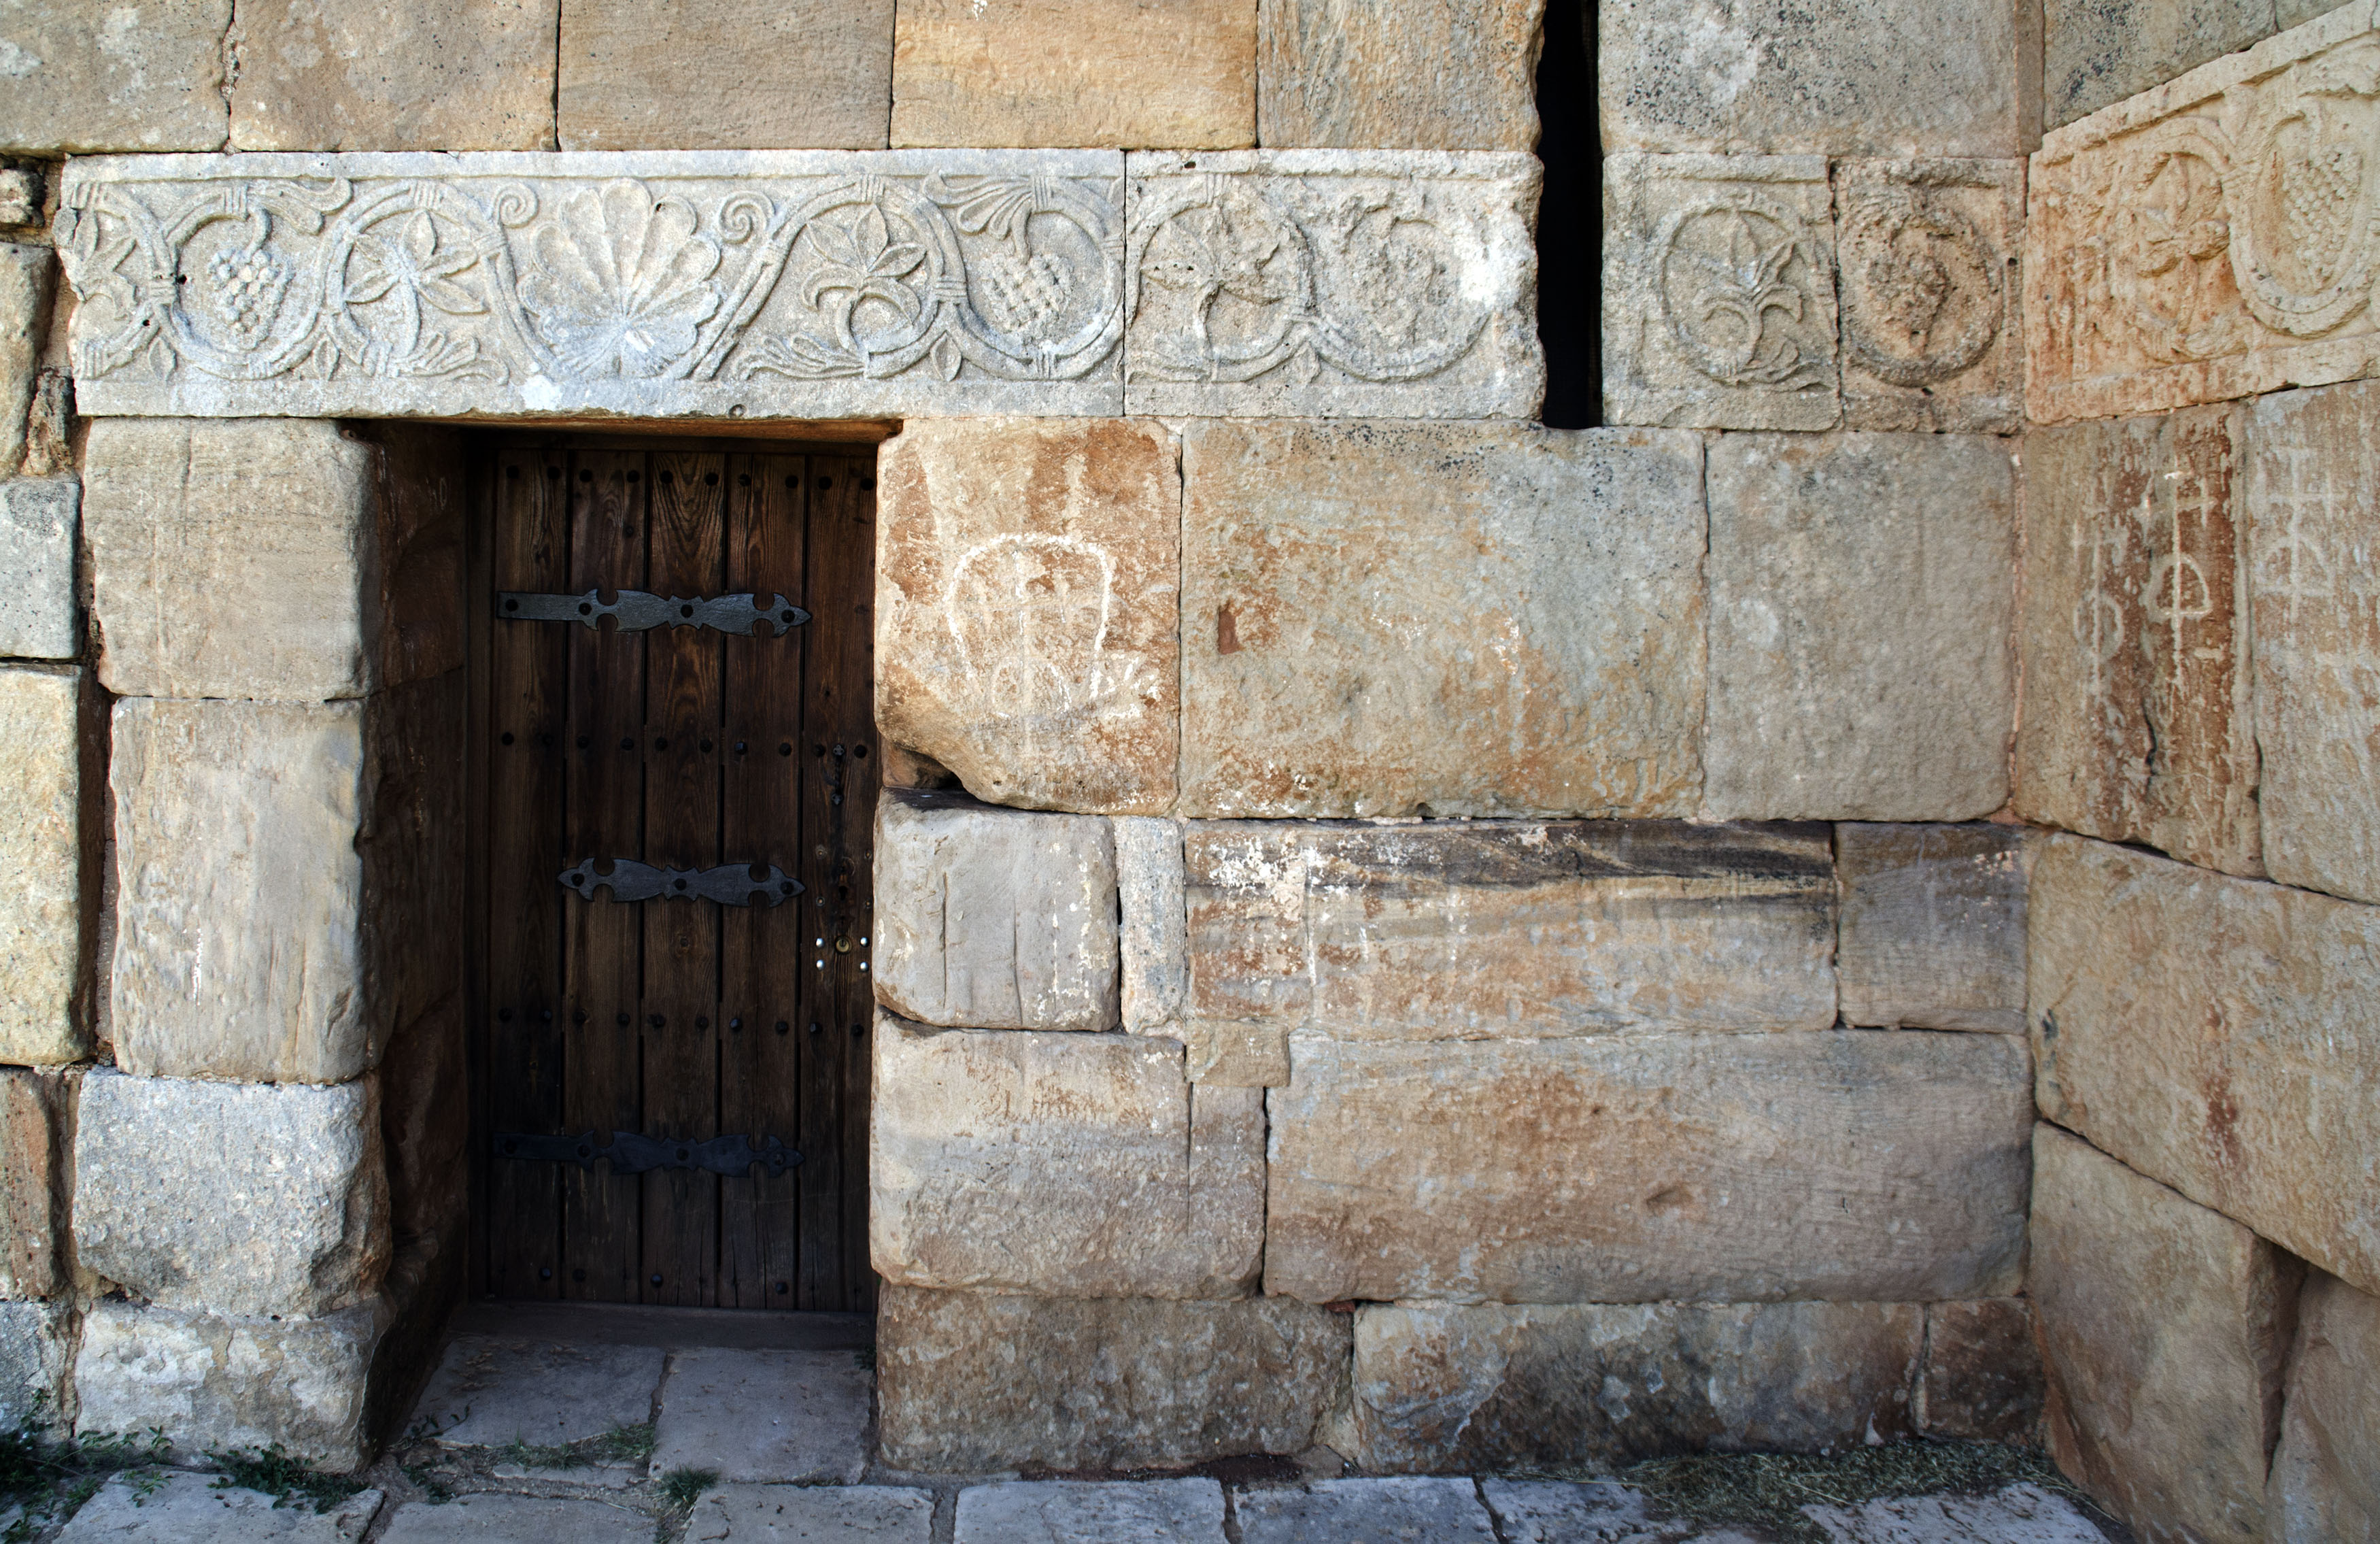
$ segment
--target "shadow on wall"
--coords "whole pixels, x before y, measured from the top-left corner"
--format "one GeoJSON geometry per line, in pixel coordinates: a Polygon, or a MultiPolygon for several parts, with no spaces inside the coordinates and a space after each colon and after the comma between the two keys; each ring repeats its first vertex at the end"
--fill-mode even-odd
{"type": "Polygon", "coordinates": [[[1578,429],[1601,423],[1599,340],[1601,223],[1594,26],[1585,0],[1547,0],[1536,90],[1544,188],[1538,223],[1538,327],[1546,356],[1548,384],[1541,418],[1551,428],[1578,429]]]}

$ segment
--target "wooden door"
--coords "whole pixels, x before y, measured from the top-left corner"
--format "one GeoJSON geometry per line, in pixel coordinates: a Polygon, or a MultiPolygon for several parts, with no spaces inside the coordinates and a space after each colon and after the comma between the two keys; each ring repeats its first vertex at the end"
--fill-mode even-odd
{"type": "Polygon", "coordinates": [[[478,869],[483,952],[476,977],[478,1260],[492,1297],[869,1312],[875,1300],[866,1246],[871,837],[879,765],[871,715],[872,454],[520,441],[492,444],[476,470],[487,539],[480,571],[484,795],[478,869]]]}

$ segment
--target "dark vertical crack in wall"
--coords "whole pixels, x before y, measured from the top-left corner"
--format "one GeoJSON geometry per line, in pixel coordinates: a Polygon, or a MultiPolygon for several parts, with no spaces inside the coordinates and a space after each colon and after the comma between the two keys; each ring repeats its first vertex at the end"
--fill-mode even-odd
{"type": "Polygon", "coordinates": [[[1547,358],[1548,385],[1542,420],[1551,427],[1575,429],[1601,423],[1599,344],[1601,212],[1594,22],[1591,0],[1547,0],[1536,94],[1542,132],[1538,151],[1546,173],[1538,225],[1538,325],[1547,358]]]}

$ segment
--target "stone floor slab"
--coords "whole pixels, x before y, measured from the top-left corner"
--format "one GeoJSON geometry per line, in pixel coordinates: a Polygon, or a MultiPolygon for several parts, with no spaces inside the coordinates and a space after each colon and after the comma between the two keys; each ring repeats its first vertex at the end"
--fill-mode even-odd
{"type": "Polygon", "coordinates": [[[1236,1491],[1234,1501],[1244,1544],[1493,1544],[1496,1535],[1470,1479],[1412,1477],[1319,1480],[1303,1489],[1252,1489],[1236,1491]]]}
{"type": "Polygon", "coordinates": [[[397,1511],[376,1544],[649,1544],[654,1535],[653,1518],[643,1512],[597,1500],[537,1498],[490,1492],[459,1496],[444,1503],[413,1501],[397,1511]]]}
{"type": "Polygon", "coordinates": [[[1128,1538],[1137,1544],[1220,1544],[1224,1538],[1224,1499],[1220,1485],[1210,1478],[1188,1478],[1139,1482],[1006,1482],[967,1488],[958,1495],[954,1544],[1109,1544],[1128,1538]]]}
{"type": "Polygon", "coordinates": [[[1853,1508],[1809,1505],[1802,1509],[1834,1544],[2107,1544],[2107,1536],[2068,1501],[2028,1483],[1980,1497],[1949,1495],[1873,1500],[1853,1508]]]}
{"type": "Polygon", "coordinates": [[[569,1345],[460,1336],[455,1338],[416,1411],[416,1426],[426,1424],[442,1441],[455,1446],[500,1446],[518,1441],[535,1445],[564,1445],[650,1420],[666,1354],[654,1346],[569,1345]]]}
{"type": "Polygon", "coordinates": [[[825,1481],[846,1485],[857,1482],[867,1461],[867,1432],[873,1377],[851,1350],[695,1350],[674,1352],[662,1392],[651,1474],[689,1466],[710,1470],[730,1482],[825,1481]]]}
{"type": "Polygon", "coordinates": [[[1512,1544],[1759,1544],[1752,1537],[1731,1529],[1704,1531],[1696,1524],[1650,1520],[1642,1492],[1609,1483],[1516,1482],[1490,1479],[1484,1482],[1485,1500],[1503,1539],[1512,1544]]]}
{"type": "Polygon", "coordinates": [[[75,1514],[57,1536],[56,1544],[346,1544],[362,1538],[382,1503],[382,1491],[365,1489],[332,1512],[320,1514],[304,1502],[277,1508],[272,1496],[238,1488],[214,1489],[215,1476],[148,1471],[116,1474],[75,1514]]]}
{"type": "Polygon", "coordinates": [[[808,1487],[776,1485],[728,1485],[706,1494],[696,1505],[685,1538],[692,1544],[929,1544],[933,1509],[932,1493],[923,1489],[877,1486],[808,1487]]]}

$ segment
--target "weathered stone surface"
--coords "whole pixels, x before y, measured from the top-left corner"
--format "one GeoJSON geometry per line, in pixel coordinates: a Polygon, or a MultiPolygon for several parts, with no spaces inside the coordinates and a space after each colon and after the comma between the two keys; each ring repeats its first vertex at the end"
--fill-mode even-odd
{"type": "Polygon", "coordinates": [[[2277,0],[2274,6],[2277,30],[2294,27],[2351,4],[2358,4],[2361,0],[2277,0]]]}
{"type": "Polygon", "coordinates": [[[2275,1246],[2046,1124],[2036,1133],[2028,1291],[2040,1319],[2050,1385],[2048,1429],[2058,1465],[2140,1537],[2249,1544],[2263,1538],[2266,1463],[2279,1432],[2283,1370],[2301,1267],[2275,1246]]]}
{"type": "Polygon", "coordinates": [[[1686,1518],[1648,1518],[1644,1493],[1617,1484],[1488,1479],[1481,1480],[1481,1491],[1500,1530],[1499,1538],[1515,1544],[1761,1544],[1750,1536],[1730,1528],[1706,1528],[1686,1518]]]}
{"type": "Polygon", "coordinates": [[[390,1257],[386,1189],[378,1142],[377,1099],[370,1079],[332,1088],[211,1083],[128,1076],[100,1068],[85,1077],[79,1097],[75,1147],[74,1235],[79,1266],[161,1306],[236,1315],[321,1316],[354,1304],[376,1291],[390,1257]],[[159,1145],[160,1132],[174,1133],[169,1148],[159,1145]]]}
{"type": "Polygon", "coordinates": [[[72,659],[79,650],[79,618],[76,590],[76,554],[80,483],[73,478],[22,478],[0,481],[0,655],[56,660],[72,659]]]}
{"type": "Polygon", "coordinates": [[[1877,1499],[1849,1506],[1808,1504],[1800,1509],[1831,1544],[2105,1544],[2108,1535],[2065,1498],[2026,1483],[1983,1495],[1941,1495],[1877,1499]]]}
{"type": "Polygon", "coordinates": [[[57,237],[78,303],[73,326],[78,399],[84,414],[415,418],[495,416],[821,419],[999,413],[1107,417],[1122,412],[1123,157],[1112,151],[641,152],[593,162],[528,152],[285,154],[74,161],[67,169],[57,237]],[[341,254],[343,285],[293,286],[268,319],[226,286],[240,281],[250,225],[213,217],[167,228],[186,210],[252,198],[272,213],[271,273],[317,274],[341,254]],[[109,257],[127,239],[169,256],[120,274],[109,257]]]}
{"type": "Polygon", "coordinates": [[[2036,138],[2040,101],[2026,86],[2027,62],[2038,79],[2038,41],[2007,0],[1942,0],[1914,6],[1897,0],[1840,0],[1817,8],[1766,0],[1601,0],[1598,30],[1604,150],[1789,152],[1834,155],[2006,157],[2025,153],[2036,138]]]}
{"type": "Polygon", "coordinates": [[[1692,814],[1699,794],[1704,644],[1701,448],[1692,436],[1623,430],[1563,432],[1522,426],[1205,422],[1184,432],[1183,813],[1209,816],[1581,815],[1634,817],[1692,814]]]}
{"type": "Polygon", "coordinates": [[[428,6],[399,0],[240,0],[229,43],[239,66],[231,93],[230,146],[240,151],[534,151],[553,149],[555,0],[490,0],[428,6]]]}
{"type": "Polygon", "coordinates": [[[929,1473],[978,1472],[1037,1462],[1062,1468],[1185,1465],[1243,1453],[1298,1453],[1313,1445],[1335,1403],[1345,1398],[1350,1319],[1305,1304],[1271,1298],[1220,1303],[1037,1298],[886,1287],[877,1318],[880,1460],[891,1468],[929,1473]]]}
{"type": "Polygon", "coordinates": [[[42,168],[27,165],[0,166],[0,225],[30,225],[41,222],[42,215],[44,176],[42,168]]]}
{"type": "Polygon", "coordinates": [[[1373,1539],[1427,1539],[1433,1544],[1493,1544],[1495,1536],[1488,1515],[1469,1481],[1393,1477],[1325,1479],[1302,1489],[1244,1489],[1234,1498],[1245,1544],[1365,1544],[1373,1539]]]}
{"type": "Polygon", "coordinates": [[[65,369],[46,366],[37,371],[25,425],[25,456],[20,472],[27,478],[54,478],[71,474],[77,469],[73,442],[74,412],[71,376],[65,369]]]}
{"type": "Polygon", "coordinates": [[[759,7],[729,0],[562,0],[559,88],[552,109],[563,150],[881,149],[888,143],[894,21],[892,0],[804,0],[759,7]]]}
{"type": "Polygon", "coordinates": [[[86,804],[77,708],[84,687],[80,670],[0,665],[0,869],[11,877],[0,898],[0,1061],[42,1065],[79,1060],[89,1049],[83,935],[90,906],[82,846],[86,804]]]}
{"type": "Polygon", "coordinates": [[[1815,431],[1833,427],[1840,418],[1835,254],[1827,162],[1820,156],[1618,155],[1603,160],[1602,401],[1606,422],[1693,428],[1815,431]],[[1740,252],[1756,258],[1756,273],[1742,273],[1740,252]]]}
{"type": "Polygon", "coordinates": [[[1351,4],[1346,0],[1259,0],[1257,123],[1264,146],[1534,151],[1536,143],[1536,71],[1542,41],[1543,0],[1399,0],[1394,4],[1351,4]]]}
{"type": "Polygon", "coordinates": [[[1775,1035],[1670,1035],[1381,1045],[1293,1037],[1292,1086],[1271,1093],[1265,1290],[1322,1304],[1345,1299],[1562,1303],[1805,1298],[1891,1301],[2005,1295],[2019,1281],[2031,1106],[2022,1045],[2006,1037],[1841,1031],[1775,1035]]]}
{"type": "Polygon", "coordinates": [[[415,1412],[415,1421],[425,1425],[449,1446],[501,1447],[517,1441],[534,1445],[565,1445],[652,1420],[666,1353],[652,1346],[560,1344],[459,1334],[449,1344],[415,1412]]]}
{"type": "Polygon", "coordinates": [[[1184,828],[1173,821],[1121,816],[1111,822],[1118,877],[1121,1002],[1123,1027],[1136,1033],[1164,1032],[1182,1013],[1188,988],[1188,968],[1184,828]]]}
{"type": "Polygon", "coordinates": [[[729,1482],[772,1481],[850,1485],[857,1483],[868,1460],[867,1433],[873,1378],[851,1350],[735,1350],[697,1348],[674,1351],[662,1387],[650,1472],[657,1477],[685,1467],[709,1469],[729,1482]]]}
{"type": "Polygon", "coordinates": [[[2030,167],[2025,274],[2029,417],[2039,424],[2129,414],[2360,378],[2380,370],[2380,323],[2369,301],[2380,236],[2349,211],[2362,195],[2355,171],[2374,127],[2370,103],[2337,107],[2338,82],[2369,72],[2374,11],[2360,1],[2048,134],[2030,167]]]}
{"type": "Polygon", "coordinates": [[[1192,1018],[1177,1027],[1184,1041],[1187,1074],[1192,1082],[1218,1087],[1246,1088],[1287,1087],[1291,1076],[1289,1046],[1292,1025],[1285,1021],[1255,1023],[1192,1018]]]}
{"type": "Polygon", "coordinates": [[[1596,1034],[1620,1029],[1823,1029],[1835,1024],[1835,890],[1826,827],[1700,827],[1674,821],[1597,821],[1347,826],[1264,822],[1192,822],[1186,836],[1191,1012],[1201,1018],[1323,1029],[1346,1039],[1414,1040],[1596,1034]]]}
{"type": "Polygon", "coordinates": [[[934,1501],[930,1490],[885,1486],[815,1487],[727,1485],[706,1493],[695,1507],[685,1538],[692,1544],[929,1544],[934,1501]]]}
{"type": "Polygon", "coordinates": [[[1131,238],[1126,256],[1127,404],[1134,414],[1407,419],[1535,419],[1545,391],[1545,359],[1536,334],[1535,223],[1543,174],[1535,157],[1521,152],[1273,150],[1215,153],[1136,152],[1127,156],[1131,238]]]}
{"type": "Polygon", "coordinates": [[[1221,1486],[1215,1479],[1200,1477],[1128,1483],[1064,1481],[1006,1483],[970,1487],[959,1491],[955,1511],[954,1544],[1101,1544],[1127,1538],[1155,1544],[1208,1544],[1224,1537],[1225,1503],[1221,1486]]]}
{"type": "Polygon", "coordinates": [[[1930,1437],[2038,1446],[2044,1392],[2043,1374],[2030,1303],[2021,1297],[1928,1304],[1925,1369],[1915,1387],[1915,1424],[1930,1437]]]}
{"type": "Polygon", "coordinates": [[[2269,1544],[2322,1544],[2334,1539],[2366,1544],[2380,1537],[2380,1406],[2371,1395],[2380,1384],[2380,1300],[2322,1272],[2311,1272],[2300,1299],[2298,1336],[2289,1372],[2286,1404],[2267,1493],[2267,1521],[2269,1544]]]}
{"type": "Polygon", "coordinates": [[[883,736],[953,770],[977,796],[1006,805],[1085,811],[1157,813],[1172,806],[1178,749],[1181,476],[1172,434],[1158,423],[1111,420],[971,419],[912,423],[881,448],[879,461],[876,721],[883,736]]]}
{"type": "Polygon", "coordinates": [[[1977,823],[1965,825],[1842,823],[1835,828],[1835,866],[1842,894],[1837,964],[1843,1020],[1853,1025],[2022,1033],[2025,1027],[2025,939],[2028,833],[2021,827],[1977,823]]]}
{"type": "Polygon", "coordinates": [[[2011,433],[2022,427],[2022,329],[2019,264],[2023,222],[2023,163],[2010,159],[1845,163],[1835,170],[1835,236],[1840,271],[1843,423],[1863,430],[2011,433]]]}
{"type": "Polygon", "coordinates": [[[1915,1304],[1800,1302],[1759,1305],[1366,1306],[1356,1315],[1353,1410],[1364,1465],[1378,1469],[1438,1471],[1623,1462],[1693,1450],[1803,1451],[1913,1434],[1908,1397],[1920,1363],[1925,1311],[1915,1304]]]}
{"type": "Polygon", "coordinates": [[[464,1014],[459,992],[397,1030],[391,1039],[379,1076],[382,1100],[381,1135],[389,1183],[392,1234],[399,1240],[419,1236],[452,1241],[458,1238],[471,1195],[466,1151],[470,1125],[470,1096],[467,1082],[464,1014]]]}
{"type": "Polygon", "coordinates": [[[2247,875],[2261,873],[2247,607],[2246,411],[2213,407],[2155,417],[2034,431],[2026,440],[2026,537],[2022,626],[2024,710],[2017,738],[2014,808],[2030,820],[2111,840],[2143,843],[2203,866],[2247,875]]]}
{"type": "Polygon", "coordinates": [[[2009,744],[2014,726],[2016,483],[2009,442],[1986,436],[1844,433],[1819,439],[1776,435],[1727,436],[1710,447],[1710,689],[1704,744],[1706,818],[1959,821],[1991,813],[2007,801],[2009,744]]]}
{"type": "Polygon", "coordinates": [[[70,1305],[62,1303],[0,1301],[0,1418],[11,1430],[40,1414],[46,1424],[58,1424],[58,1413],[69,1407],[70,1376],[76,1347],[76,1317],[70,1305]]]}
{"type": "Polygon", "coordinates": [[[382,1503],[383,1492],[366,1489],[322,1512],[302,1499],[292,1504],[273,1495],[228,1484],[207,1474],[152,1471],[113,1476],[56,1536],[56,1544],[212,1544],[235,1538],[245,1544],[350,1544],[362,1538],[382,1503]]]}
{"type": "Polygon", "coordinates": [[[2274,30],[2274,0],[2045,0],[2043,20],[2044,128],[2059,127],[2160,84],[2218,57],[2261,41],[2274,30]]]}
{"type": "Polygon", "coordinates": [[[75,1096],[81,1074],[0,1067],[0,1299],[46,1298],[69,1284],[61,1249],[68,1229],[68,1189],[75,1096]]]}
{"type": "Polygon", "coordinates": [[[39,355],[48,330],[55,267],[51,250],[45,247],[0,242],[0,479],[14,474],[23,458],[25,419],[31,398],[39,355]]]}
{"type": "Polygon", "coordinates": [[[1264,1096],[1249,1088],[1188,1087],[1179,1043],[1141,1037],[921,1029],[886,1018],[876,1030],[869,1158],[871,1258],[885,1281],[909,1285],[1075,1297],[1236,1297],[1254,1285],[1264,1244],[1264,1096]]]}
{"type": "Polygon", "coordinates": [[[902,1015],[926,1023],[979,1027],[1104,1030],[1118,1024],[1116,882],[1111,833],[1107,821],[1088,816],[1019,813],[983,806],[954,795],[886,789],[880,801],[874,872],[876,991],[879,1001],[902,1015]]]}
{"type": "Polygon", "coordinates": [[[228,111],[223,96],[223,44],[233,9],[231,0],[143,0],[117,5],[56,4],[49,0],[10,0],[0,12],[0,75],[8,84],[0,97],[0,149],[22,152],[213,150],[225,143],[228,111]]]}
{"type": "Polygon", "coordinates": [[[2036,857],[2029,906],[2029,1004],[2042,1112],[2130,1165],[2366,1290],[2380,1289],[2380,1014],[2369,987],[2380,951],[2380,911],[2277,886],[2230,879],[2134,851],[2058,835],[2036,857]]]}
{"type": "Polygon", "coordinates": [[[402,1505],[379,1538],[379,1544],[540,1544],[549,1540],[568,1540],[570,1544],[649,1544],[655,1528],[650,1514],[627,1503],[591,1499],[535,1497],[494,1492],[459,1495],[445,1502],[417,1501],[402,1505]]]}

